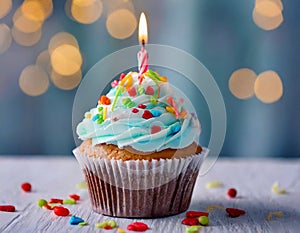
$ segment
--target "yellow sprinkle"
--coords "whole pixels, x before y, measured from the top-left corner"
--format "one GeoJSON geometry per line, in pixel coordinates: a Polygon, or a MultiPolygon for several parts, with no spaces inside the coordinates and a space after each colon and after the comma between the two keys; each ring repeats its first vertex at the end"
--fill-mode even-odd
{"type": "Polygon", "coordinates": [[[211,211],[217,209],[225,210],[226,209],[222,206],[214,205],[216,206],[208,206],[206,209],[206,211],[211,211]]]}
{"type": "Polygon", "coordinates": [[[167,106],[166,105],[166,110],[171,113],[175,113],[175,111],[173,107],[167,106]]]}
{"type": "Polygon", "coordinates": [[[126,90],[127,90],[131,87],[133,83],[133,79],[131,75],[130,75],[127,82],[126,83],[126,90]]]}
{"type": "Polygon", "coordinates": [[[117,231],[119,233],[125,233],[125,230],[120,228],[118,228],[117,231]]]}
{"type": "Polygon", "coordinates": [[[103,120],[106,120],[107,116],[107,107],[104,107],[103,112],[103,120]]]}
{"type": "Polygon", "coordinates": [[[165,82],[169,81],[168,80],[167,77],[163,76],[160,76],[160,81],[165,82]]]}
{"type": "Polygon", "coordinates": [[[276,182],[272,185],[272,192],[278,194],[283,195],[281,194],[286,194],[286,190],[285,189],[281,189],[279,188],[279,184],[280,183],[276,182]]]}
{"type": "Polygon", "coordinates": [[[90,119],[91,117],[91,113],[90,112],[86,112],[85,114],[85,118],[90,119]]]}
{"type": "Polygon", "coordinates": [[[79,189],[87,189],[87,184],[83,181],[79,183],[75,186],[79,189]]]}
{"type": "Polygon", "coordinates": [[[119,82],[119,86],[123,86],[127,80],[131,78],[132,80],[131,72],[129,73],[119,82]]]}
{"type": "Polygon", "coordinates": [[[267,221],[270,221],[272,216],[274,215],[280,218],[283,216],[283,212],[282,211],[278,211],[276,212],[269,212],[267,217],[267,221]]]}
{"type": "Polygon", "coordinates": [[[214,188],[218,188],[223,186],[223,183],[219,181],[211,181],[206,183],[206,188],[209,189],[214,188]]]}

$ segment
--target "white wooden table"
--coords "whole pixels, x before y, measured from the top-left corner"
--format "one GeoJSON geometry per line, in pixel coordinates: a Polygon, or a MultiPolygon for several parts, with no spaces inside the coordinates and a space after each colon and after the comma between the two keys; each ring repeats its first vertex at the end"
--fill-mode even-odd
{"type": "MultiPolygon", "coordinates": [[[[239,208],[246,210],[247,214],[236,218],[229,218],[224,210],[216,209],[210,212],[210,224],[199,232],[300,232],[300,160],[285,160],[265,159],[261,160],[223,159],[219,159],[213,168],[204,176],[198,178],[194,192],[190,210],[196,210],[205,211],[208,206],[214,205],[239,208]],[[287,194],[279,195],[271,192],[271,188],[275,180],[279,182],[281,187],[287,190],[287,194]],[[224,185],[220,188],[208,189],[204,186],[207,182],[214,180],[222,181],[224,185]],[[232,200],[226,196],[226,192],[229,187],[235,187],[238,191],[238,197],[232,200]],[[269,211],[283,211],[283,217],[272,217],[270,221],[266,221],[269,211]]],[[[72,157],[21,157],[1,156],[0,161],[0,205],[7,204],[15,205],[18,211],[12,213],[0,211],[0,232],[14,232],[18,233],[27,232],[116,232],[116,230],[103,230],[95,228],[95,223],[111,218],[92,212],[88,196],[87,190],[75,188],[77,184],[83,180],[77,161],[72,157]],[[90,224],[86,226],[76,226],[68,224],[70,217],[56,217],[52,211],[38,207],[36,201],[41,198],[48,199],[55,197],[65,199],[72,193],[80,194],[82,200],[75,205],[67,206],[72,214],[81,217],[90,224]],[[21,190],[20,184],[26,181],[30,182],[33,187],[32,193],[26,193],[21,190]]],[[[182,213],[176,216],[158,219],[145,219],[139,220],[148,224],[150,228],[147,232],[177,233],[185,232],[185,226],[180,223],[186,214],[182,213]]],[[[135,220],[115,218],[116,222],[123,229],[135,220]]]]}

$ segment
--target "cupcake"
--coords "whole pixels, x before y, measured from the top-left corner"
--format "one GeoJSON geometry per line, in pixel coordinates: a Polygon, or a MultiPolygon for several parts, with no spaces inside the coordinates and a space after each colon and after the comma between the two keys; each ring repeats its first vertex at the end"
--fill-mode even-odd
{"type": "Polygon", "coordinates": [[[195,182],[197,178],[200,166],[208,150],[201,147],[198,143],[201,128],[196,114],[191,104],[181,91],[170,85],[166,78],[153,71],[149,70],[141,76],[137,73],[133,72],[122,74],[119,79],[112,82],[110,91],[105,95],[100,96],[97,106],[85,113],[85,117],[78,125],[76,131],[83,143],[73,151],[80,165],[86,180],[93,210],[98,213],[116,217],[143,218],[151,218],[169,216],[183,212],[189,207],[195,182]]]}

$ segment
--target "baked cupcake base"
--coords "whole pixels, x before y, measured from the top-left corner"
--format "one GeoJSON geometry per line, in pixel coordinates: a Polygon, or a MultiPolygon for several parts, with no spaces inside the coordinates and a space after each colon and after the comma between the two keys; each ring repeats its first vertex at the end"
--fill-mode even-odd
{"type": "Polygon", "coordinates": [[[89,157],[75,150],[74,153],[83,171],[88,187],[92,208],[96,212],[102,214],[116,217],[137,218],[152,218],[163,217],[178,214],[188,209],[191,199],[194,187],[202,161],[208,152],[204,147],[202,153],[181,158],[153,160],[152,161],[144,160],[129,161],[113,160],[99,158],[89,157]]]}

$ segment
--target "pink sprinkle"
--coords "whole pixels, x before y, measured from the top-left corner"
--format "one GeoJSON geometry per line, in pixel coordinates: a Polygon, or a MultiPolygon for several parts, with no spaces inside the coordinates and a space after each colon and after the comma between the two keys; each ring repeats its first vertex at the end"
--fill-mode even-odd
{"type": "Polygon", "coordinates": [[[132,86],[132,87],[129,88],[128,91],[129,96],[133,97],[136,96],[136,88],[132,86]]]}
{"type": "Polygon", "coordinates": [[[118,86],[118,82],[119,81],[115,80],[112,82],[111,83],[112,88],[116,88],[114,87],[118,86]]]}
{"type": "Polygon", "coordinates": [[[145,94],[146,92],[146,95],[153,95],[154,94],[154,90],[152,86],[147,86],[146,90],[145,94]]]}
{"type": "Polygon", "coordinates": [[[153,134],[157,133],[161,131],[161,127],[156,125],[153,125],[151,129],[151,134],[153,134]]]}

